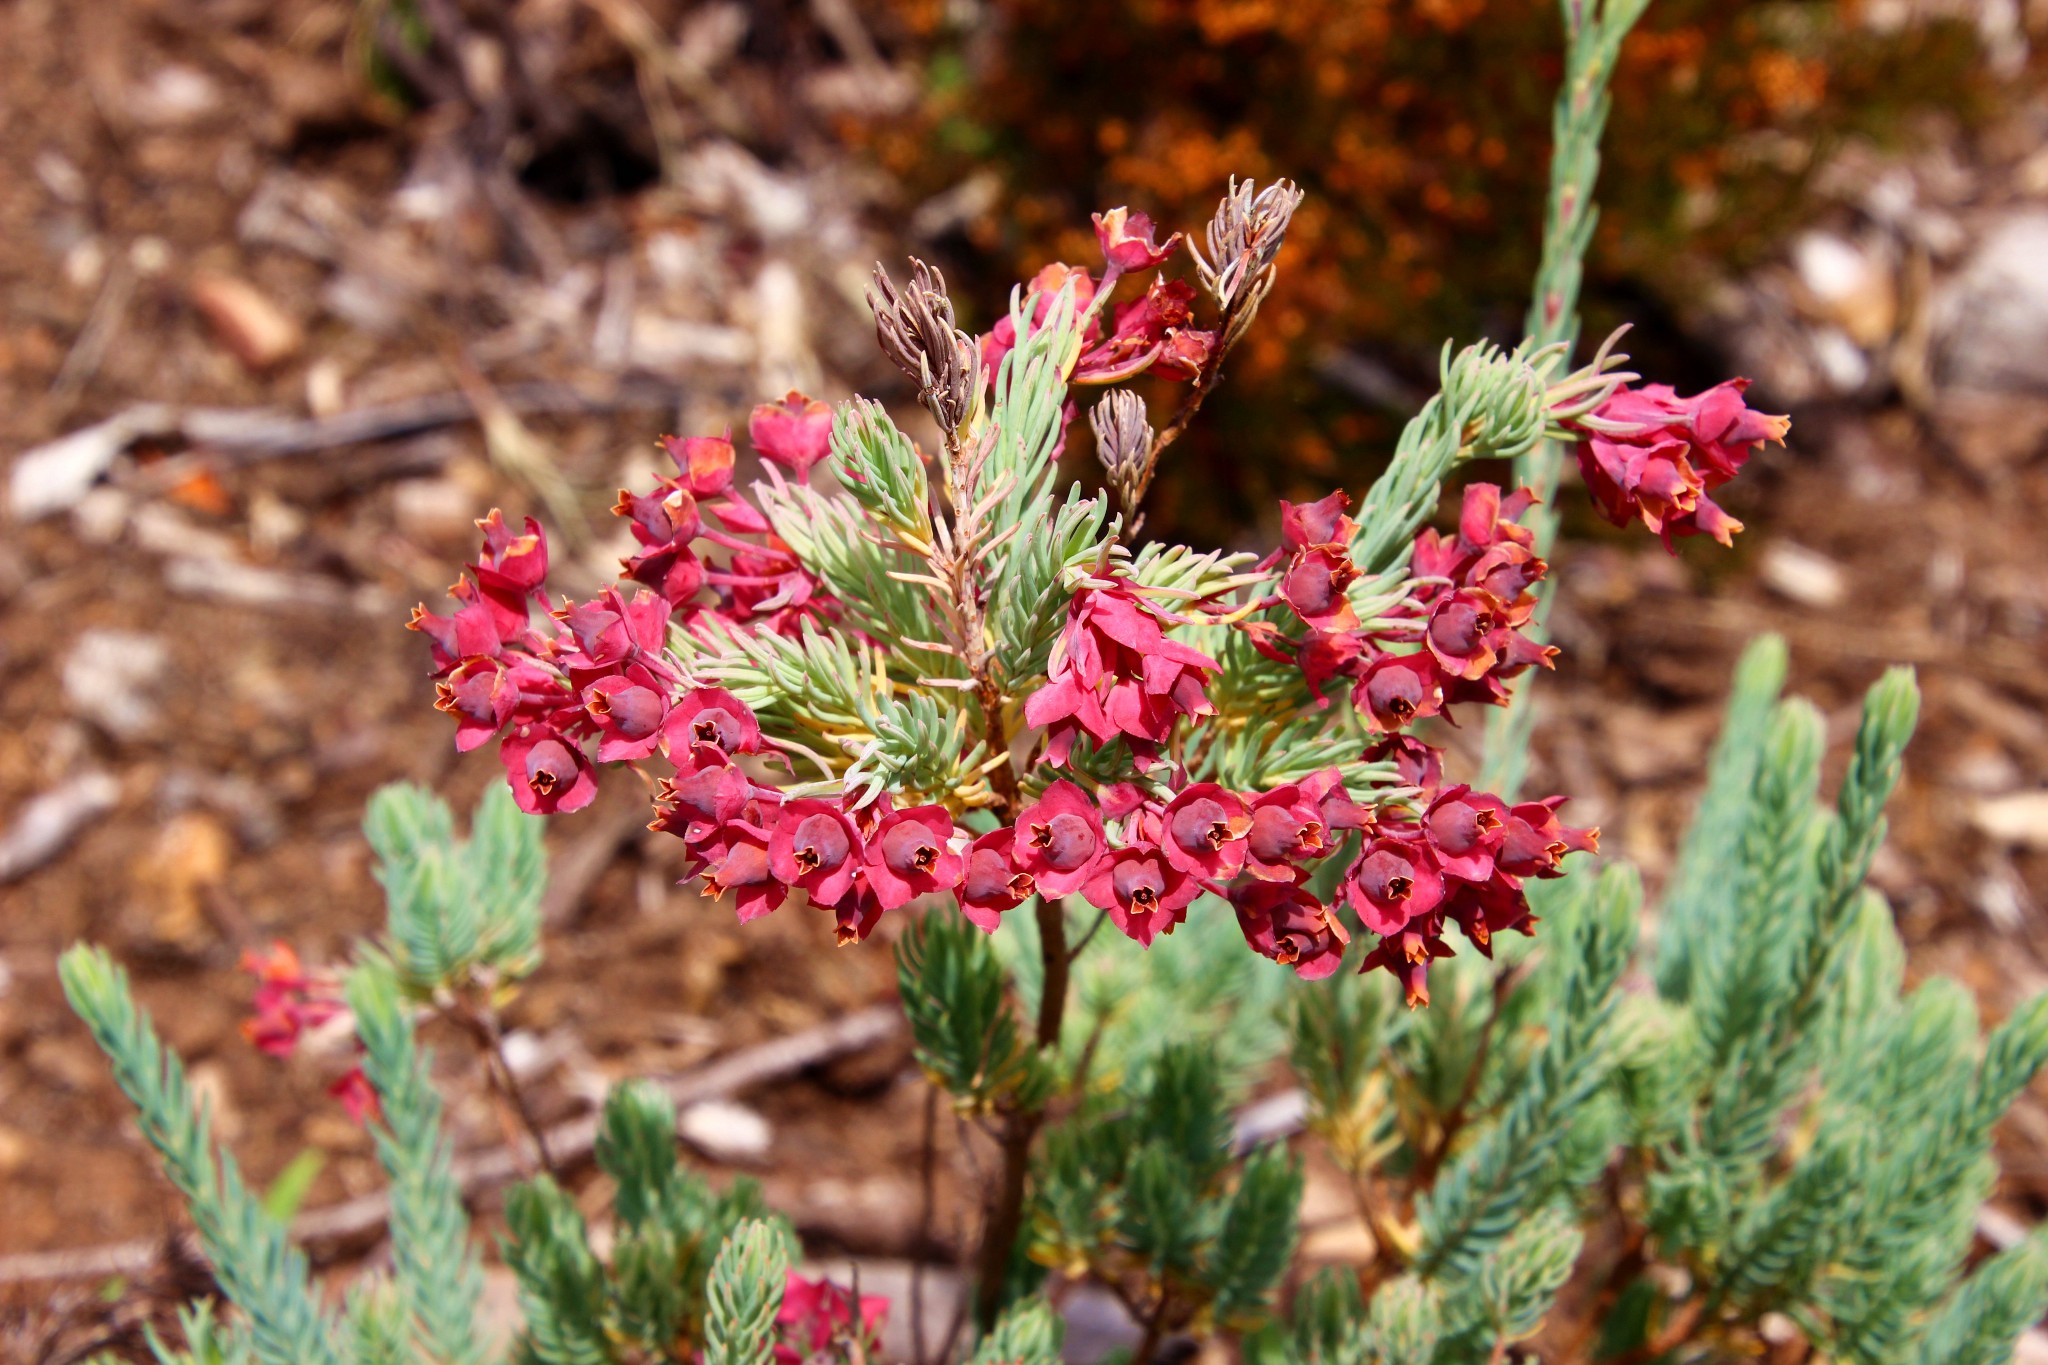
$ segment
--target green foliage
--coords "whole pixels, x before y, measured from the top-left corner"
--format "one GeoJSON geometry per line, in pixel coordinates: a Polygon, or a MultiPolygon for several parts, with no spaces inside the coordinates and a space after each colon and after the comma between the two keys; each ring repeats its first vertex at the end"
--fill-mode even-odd
{"type": "Polygon", "coordinates": [[[153,1325],[145,1324],[146,1339],[159,1365],[251,1365],[255,1359],[248,1337],[215,1318],[215,1301],[206,1299],[178,1308],[179,1330],[184,1342],[182,1351],[174,1348],[164,1341],[153,1325]]]}
{"type": "Polygon", "coordinates": [[[710,1306],[706,1322],[704,1354],[705,1365],[766,1365],[772,1360],[773,1324],[782,1299],[789,1264],[788,1237],[766,1221],[750,1220],[737,1226],[724,1242],[711,1271],[708,1292],[710,1306]]]}
{"type": "Polygon", "coordinates": [[[1061,1365],[1064,1323],[1050,1303],[1041,1298],[1032,1298],[1018,1304],[1002,1315],[992,1327],[974,1346],[967,1365],[1061,1365]]]}
{"type": "Polygon", "coordinates": [[[147,1015],[136,1007],[125,972],[100,950],[77,945],[61,957],[58,971],[67,997],[113,1065],[116,1082],[137,1110],[143,1133],[162,1159],[166,1173],[185,1201],[225,1293],[247,1315],[249,1348],[260,1365],[340,1365],[343,1358],[334,1345],[335,1327],[310,1290],[306,1257],[289,1243],[284,1227],[264,1211],[259,1196],[247,1186],[233,1157],[215,1151],[209,1115],[194,1097],[181,1059],[163,1047],[147,1015]]]}
{"type": "Polygon", "coordinates": [[[1125,1090],[1129,1108],[1105,1102],[1051,1131],[1035,1183],[1030,1245],[1033,1260],[1072,1272],[1141,1270],[1146,1283],[1183,1315],[1205,1311],[1220,1323],[1249,1324],[1259,1320],[1292,1252],[1301,1187],[1300,1165],[1281,1150],[1267,1149],[1235,1162],[1232,1117],[1207,1056],[1196,1047],[1171,1045],[1160,1052],[1141,1082],[1125,1090]]]}
{"type": "Polygon", "coordinates": [[[842,406],[834,416],[830,448],[838,470],[850,496],[882,523],[907,536],[928,540],[932,532],[928,481],[924,465],[910,439],[898,429],[879,403],[857,398],[842,406]]]}
{"type": "Polygon", "coordinates": [[[997,662],[1004,677],[1022,679],[1044,673],[1057,632],[1065,618],[1069,593],[1067,574],[1099,563],[1112,533],[1107,502],[1099,497],[1084,497],[1076,484],[1057,505],[1049,509],[1043,524],[1021,527],[1013,544],[999,561],[988,614],[997,643],[997,662]]]}
{"type": "Polygon", "coordinates": [[[468,1223],[450,1167],[451,1155],[441,1129],[442,1103],[431,1082],[431,1056],[418,1050],[413,1024],[393,973],[373,958],[348,976],[347,997],[363,1047],[363,1068],[380,1098],[381,1118],[375,1129],[377,1152],[390,1183],[392,1260],[398,1300],[414,1324],[428,1358],[451,1365],[472,1365],[481,1360],[474,1341],[474,1322],[483,1279],[470,1244],[468,1223]]]}
{"type": "Polygon", "coordinates": [[[1423,1246],[1416,1265],[1426,1274],[1472,1272],[1511,1235],[1523,1217],[1556,1190],[1560,1164],[1556,1156],[1580,1110],[1603,1082],[1613,1062],[1613,1022],[1619,978],[1633,948],[1641,891],[1633,870],[1614,865],[1590,886],[1579,884],[1559,923],[1552,923],[1548,953],[1558,964],[1552,1002],[1543,1022],[1545,1040],[1515,1084],[1515,1093],[1497,1122],[1454,1160],[1417,1208],[1423,1246]]]}
{"type": "MultiPolygon", "coordinates": [[[[1069,917],[1067,940],[1085,946],[1073,963],[1069,1005],[1064,1015],[1059,1060],[1063,1082],[1102,1091],[1120,1088],[1142,1077],[1163,1049],[1174,1042],[1204,1047],[1224,1090],[1235,1097],[1248,1089],[1259,1068],[1283,1052],[1287,1040],[1279,1014],[1285,1000],[1308,993],[1290,972],[1242,952],[1240,932],[1226,907],[1205,897],[1190,908],[1188,921],[1144,949],[1104,924],[1101,912],[1069,917]]],[[[1025,1016],[1034,1017],[1040,999],[1042,963],[1036,919],[1020,910],[1007,914],[992,941],[1011,978],[1025,1016]]]]}
{"type": "MultiPolygon", "coordinates": [[[[610,1091],[600,1119],[596,1150],[599,1167],[613,1182],[614,1233],[608,1260],[595,1251],[584,1219],[566,1192],[546,1177],[515,1188],[507,1199],[504,1256],[517,1277],[526,1326],[518,1347],[519,1358],[555,1365],[637,1361],[689,1362],[700,1348],[708,1351],[718,1301],[714,1262],[746,1228],[765,1228],[786,1265],[792,1237],[784,1223],[764,1217],[757,1187],[743,1180],[719,1195],[678,1160],[675,1106],[657,1089],[644,1083],[625,1083],[610,1091]]],[[[778,1305],[782,1281],[773,1284],[778,1305]]]]}
{"type": "Polygon", "coordinates": [[[545,1176],[512,1189],[504,1205],[507,1234],[502,1247],[505,1262],[517,1278],[524,1325],[520,1341],[521,1358],[543,1365],[603,1365],[613,1359],[605,1328],[608,1308],[604,1268],[589,1246],[587,1226],[566,1192],[545,1176]]]}
{"type": "Polygon", "coordinates": [[[1661,993],[1682,1002],[1689,996],[1692,957],[1697,941],[1712,935],[1734,906],[1733,887],[1724,870],[1733,865],[1748,812],[1750,791],[1762,754],[1767,720],[1783,685],[1787,667],[1787,651],[1781,637],[1765,635],[1749,644],[1738,663],[1724,723],[1709,766],[1706,789],[1681,847],[1670,890],[1666,893],[1658,943],[1657,972],[1661,993]]]}
{"type": "Polygon", "coordinates": [[[949,1093],[962,1113],[985,1113],[1003,1100],[1031,1104],[1041,1101],[1050,1079],[1035,1047],[1028,1042],[1007,1000],[1003,967],[987,936],[960,915],[921,916],[901,939],[897,951],[899,989],[919,1062],[933,1082],[949,1093]]]}
{"type": "Polygon", "coordinates": [[[422,787],[394,783],[372,796],[363,827],[378,861],[377,876],[387,895],[388,955],[407,991],[415,994],[520,979],[539,965],[539,906],[545,886],[545,862],[540,819],[520,812],[505,784],[493,784],[476,807],[469,840],[457,840],[448,806],[422,787]]]}
{"type": "Polygon", "coordinates": [[[1314,1283],[1296,1297],[1291,1331],[1258,1342],[1254,1360],[1486,1362],[1538,1329],[1582,1256],[1579,1229],[1599,1214],[1586,1206],[1601,1175],[1623,1218],[1643,1220],[1646,1258],[1683,1270],[1692,1302],[1672,1304],[1653,1277],[1635,1277],[1599,1326],[1606,1357],[1681,1344],[1657,1335],[1676,1321],[1689,1341],[1746,1353],[1762,1314],[1787,1313],[1829,1357],[1866,1365],[2006,1358],[2015,1335],[2048,1305],[2048,1267],[2032,1242],[1963,1275],[1976,1210],[1991,1187],[1990,1128],[2048,1060],[2048,995],[2026,1003],[1980,1043],[1972,999],[1958,984],[1934,979],[1902,1001],[1903,951],[1883,900],[1862,886],[1918,706],[1909,672],[1888,672],[1867,696],[1851,764],[1833,803],[1818,800],[1821,724],[1810,706],[1777,700],[1784,673],[1783,644],[1764,640],[1746,654],[1706,795],[1661,920],[1657,995],[1622,995],[1617,985],[1632,956],[1638,889],[1624,868],[1542,885],[1540,936],[1496,965],[1450,962],[1428,1012],[1402,1021],[1361,984],[1292,1001],[1293,1058],[1315,1130],[1355,1181],[1413,1200],[1416,1247],[1408,1271],[1360,1304],[1352,1290],[1314,1283]]]}
{"type": "Polygon", "coordinates": [[[905,643],[927,639],[931,628],[929,596],[922,587],[898,577],[922,566],[922,562],[872,532],[865,507],[848,496],[834,496],[806,484],[756,484],[755,499],[777,534],[823,582],[847,611],[847,624],[889,644],[888,658],[906,678],[922,675],[958,676],[958,665],[937,651],[905,643]]]}
{"type": "Polygon", "coordinates": [[[1483,342],[1454,353],[1446,344],[1440,366],[1440,389],[1404,427],[1386,471],[1376,480],[1354,515],[1359,527],[1350,544],[1351,557],[1369,585],[1376,576],[1394,574],[1404,567],[1416,533],[1437,508],[1442,483],[1460,459],[1514,458],[1543,436],[1548,416],[1543,375],[1522,350],[1507,352],[1483,342]]]}

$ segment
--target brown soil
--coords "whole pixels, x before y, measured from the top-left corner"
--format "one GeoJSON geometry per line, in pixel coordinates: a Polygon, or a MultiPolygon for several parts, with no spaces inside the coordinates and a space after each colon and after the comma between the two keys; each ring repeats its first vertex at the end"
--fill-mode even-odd
{"type": "MultiPolygon", "coordinates": [[[[0,1254],[84,1246],[173,1228],[179,1215],[53,974],[57,952],[80,938],[108,945],[197,1077],[252,1178],[262,1184],[309,1147],[327,1154],[311,1206],[376,1187],[368,1142],[323,1092],[339,1058],[265,1059],[239,1036],[252,989],[237,956],[277,938],[332,964],[381,914],[358,821],[369,792],[396,778],[426,782],[464,809],[499,771],[490,752],[458,759],[430,697],[423,644],[400,628],[412,600],[436,597],[472,544],[468,523],[506,483],[473,425],[394,442],[238,466],[190,452],[145,450],[116,469],[114,510],[9,527],[0,544],[0,829],[32,797],[86,767],[118,776],[121,800],[49,864],[0,889],[0,1254]],[[127,736],[80,715],[64,666],[86,630],[140,631],[166,648],[164,667],[142,687],[156,717],[127,736]],[[260,608],[167,587],[166,563],[221,559],[321,586],[260,608]]],[[[297,411],[338,373],[353,404],[450,389],[462,354],[494,384],[587,375],[576,338],[518,344],[515,315],[566,269],[598,267],[663,230],[701,246],[716,278],[744,278],[765,248],[723,209],[659,190],[571,205],[526,193],[522,215],[479,210],[407,239],[434,271],[381,336],[343,319],[329,287],[348,268],[251,237],[243,209],[280,174],[311,180],[388,234],[390,200],[436,152],[467,145],[431,117],[385,126],[371,97],[341,77],[349,6],[305,0],[280,4],[22,0],[0,9],[1,447],[13,454],[143,398],[297,411]],[[190,303],[193,280],[209,271],[247,280],[305,330],[304,344],[266,370],[239,363],[190,303]],[[128,292],[109,344],[78,374],[88,321],[115,288],[128,292]],[[499,287],[521,231],[564,252],[554,267],[514,267],[529,292],[499,287]]],[[[2033,452],[1987,476],[1958,461],[1902,410],[1800,413],[1792,449],[1753,465],[1734,506],[1753,526],[1733,556],[1690,544],[1682,556],[1594,530],[1559,553],[1561,669],[1544,681],[1540,786],[1576,794],[1575,814],[1605,826],[1607,846],[1660,874],[1697,785],[1715,710],[1741,643],[1762,628],[1791,638],[1794,684],[1828,714],[1838,769],[1860,691],[1894,658],[1919,664],[1928,704],[1877,880],[1896,905],[1916,973],[1958,974],[1994,1017],[2048,982],[2037,940],[2048,893],[2048,843],[1999,848],[1971,824],[1980,793],[2038,788],[2048,777],[2047,464],[2033,452]],[[1801,607],[1760,583],[1757,562],[1783,539],[1831,559],[1849,588],[1839,604],[1801,607]]],[[[892,995],[887,939],[836,951],[821,918],[788,911],[747,927],[674,886],[673,841],[630,835],[554,927],[547,966],[509,1015],[553,1060],[535,1087],[544,1118],[569,1113],[593,1078],[665,1071],[892,995]]],[[[900,1047],[743,1097],[775,1125],[769,1191],[826,1248],[902,1255],[912,1247],[921,1089],[900,1047]]],[[[531,420],[589,505],[677,414],[659,405],[531,420]]],[[[2006,1126],[2007,1200],[2029,1219],[2048,1209],[2048,1112],[2035,1097],[2006,1126]]],[[[675,374],[687,421],[710,428],[744,414],[760,375],[706,365],[675,374]]],[[[624,817],[610,799],[550,827],[553,854],[616,841],[624,817]]],[[[499,1140],[489,1104],[464,1083],[453,1110],[463,1146],[499,1140]]],[[[826,297],[816,332],[863,339],[847,302],[826,297]]],[[[824,155],[791,134],[787,166],[824,155]]],[[[826,353],[825,368],[858,379],[857,362],[826,353]]],[[[806,49],[793,39],[770,58],[802,65],[806,49]]],[[[451,1069],[464,1050],[453,1037],[436,1040],[451,1069]]]]}

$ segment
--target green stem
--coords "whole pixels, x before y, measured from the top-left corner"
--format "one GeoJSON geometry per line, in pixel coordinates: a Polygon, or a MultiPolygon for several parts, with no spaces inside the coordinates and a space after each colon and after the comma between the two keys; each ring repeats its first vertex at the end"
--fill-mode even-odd
{"type": "MultiPolygon", "coordinates": [[[[1600,167],[1600,146],[1609,110],[1609,85],[1623,40],[1644,11],[1648,0],[1564,0],[1562,7],[1567,47],[1566,75],[1553,114],[1554,146],[1541,258],[1525,329],[1538,345],[1576,342],[1580,325],[1579,304],[1585,258],[1597,217],[1594,193],[1600,167]]],[[[1516,687],[1506,708],[1489,716],[1481,787],[1512,801],[1525,778],[1533,718],[1530,696],[1533,674],[1516,687]]],[[[1543,440],[1515,461],[1514,478],[1541,499],[1523,520],[1534,533],[1537,554],[1549,555],[1559,521],[1553,504],[1561,478],[1565,450],[1557,443],[1543,440]]],[[[1536,584],[1537,607],[1524,632],[1538,642],[1545,637],[1550,594],[1548,581],[1536,584]]]]}

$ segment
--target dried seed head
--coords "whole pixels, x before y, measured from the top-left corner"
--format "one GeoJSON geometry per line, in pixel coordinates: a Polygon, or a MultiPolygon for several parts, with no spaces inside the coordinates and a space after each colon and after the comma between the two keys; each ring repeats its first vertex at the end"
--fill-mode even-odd
{"type": "Polygon", "coordinates": [[[979,357],[974,341],[956,327],[955,316],[942,273],[913,257],[909,280],[900,293],[881,264],[876,266],[868,299],[875,314],[878,338],[885,354],[919,386],[919,398],[946,432],[956,432],[971,416],[980,386],[979,357]]]}
{"type": "Polygon", "coordinates": [[[1293,214],[1304,193],[1289,181],[1278,181],[1259,191],[1251,180],[1240,183],[1234,178],[1207,230],[1208,259],[1193,251],[1202,284],[1230,319],[1225,343],[1233,342],[1271,285],[1273,266],[1293,214]]]}
{"type": "Polygon", "coordinates": [[[1113,488],[1117,491],[1121,505],[1128,511],[1148,487],[1152,473],[1154,432],[1147,419],[1146,406],[1139,396],[1128,389],[1112,389],[1091,409],[1090,420],[1096,439],[1098,457],[1113,488]]]}

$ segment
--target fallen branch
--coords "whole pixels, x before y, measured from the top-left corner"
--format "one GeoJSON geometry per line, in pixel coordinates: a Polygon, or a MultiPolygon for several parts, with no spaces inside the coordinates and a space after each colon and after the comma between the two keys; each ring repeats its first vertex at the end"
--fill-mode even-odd
{"type": "MultiPolygon", "coordinates": [[[[21,454],[12,471],[9,499],[12,516],[27,522],[68,509],[136,442],[179,443],[205,449],[238,465],[400,438],[479,419],[478,409],[464,392],[438,393],[309,419],[269,409],[236,409],[143,403],[21,454]]],[[[683,392],[673,384],[636,379],[596,393],[563,384],[540,382],[507,386],[495,394],[504,411],[514,414],[598,413],[675,405],[683,392]]]]}
{"type": "MultiPolygon", "coordinates": [[[[814,1028],[737,1051],[690,1072],[653,1080],[679,1107],[728,1096],[771,1080],[783,1078],[892,1038],[902,1027],[901,1011],[892,1005],[861,1009],[814,1028]]],[[[146,1270],[164,1252],[161,1236],[90,1248],[0,1257],[0,1285],[131,1276],[146,1270]]],[[[388,1197],[382,1191],[314,1210],[293,1221],[292,1238],[299,1243],[352,1240],[382,1229],[389,1214],[388,1197]]],[[[520,1178],[523,1173],[517,1154],[500,1146],[456,1160],[452,1171],[468,1203],[481,1193],[520,1178]]],[[[565,1168],[585,1160],[595,1147],[600,1118],[594,1113],[546,1129],[547,1148],[565,1168]]]]}

